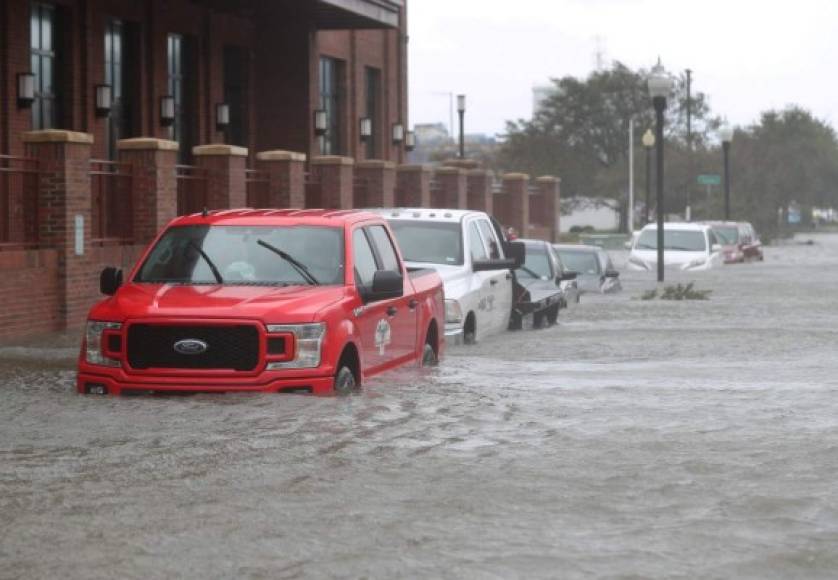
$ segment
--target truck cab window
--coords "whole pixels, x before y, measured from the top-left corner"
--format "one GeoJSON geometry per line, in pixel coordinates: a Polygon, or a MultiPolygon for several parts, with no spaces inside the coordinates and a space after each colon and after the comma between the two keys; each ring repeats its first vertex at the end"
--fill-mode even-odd
{"type": "Polygon", "coordinates": [[[493,260],[502,259],[501,247],[494,230],[490,223],[484,219],[480,219],[477,223],[489,248],[489,258],[493,260]]]}
{"type": "Polygon", "coordinates": [[[383,270],[392,271],[401,273],[398,258],[388,234],[383,226],[373,226],[368,228],[368,231],[374,244],[381,262],[381,266],[383,270]]]}
{"type": "Polygon", "coordinates": [[[353,257],[355,273],[356,285],[366,288],[371,288],[373,283],[374,275],[377,270],[377,266],[373,252],[366,235],[362,229],[357,229],[353,234],[353,257]]]}
{"type": "Polygon", "coordinates": [[[486,260],[489,258],[485,248],[476,222],[472,221],[467,229],[468,245],[471,256],[472,262],[477,261],[486,260]]]}

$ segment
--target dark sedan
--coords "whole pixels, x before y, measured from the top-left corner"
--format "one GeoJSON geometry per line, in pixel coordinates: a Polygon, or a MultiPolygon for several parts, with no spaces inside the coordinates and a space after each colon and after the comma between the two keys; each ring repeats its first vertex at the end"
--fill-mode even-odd
{"type": "Polygon", "coordinates": [[[561,308],[567,306],[565,292],[562,287],[563,282],[575,280],[576,272],[563,272],[556,254],[549,242],[537,240],[518,240],[524,243],[526,251],[524,264],[515,270],[515,282],[513,288],[513,311],[510,323],[510,329],[521,329],[525,317],[532,315],[534,328],[555,324],[561,308]]]}
{"type": "Polygon", "coordinates": [[[606,251],[598,247],[579,245],[553,245],[556,251],[565,267],[569,270],[577,272],[577,284],[581,293],[599,293],[603,294],[617,292],[622,289],[618,271],[614,267],[612,262],[606,251]]]}

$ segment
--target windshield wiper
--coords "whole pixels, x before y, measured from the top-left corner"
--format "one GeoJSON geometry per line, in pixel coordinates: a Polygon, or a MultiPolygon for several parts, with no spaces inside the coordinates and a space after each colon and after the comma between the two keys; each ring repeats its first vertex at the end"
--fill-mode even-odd
{"type": "Polygon", "coordinates": [[[289,263],[310,285],[320,285],[320,283],[313,275],[306,266],[282,250],[260,239],[256,242],[261,246],[271,251],[279,256],[289,263]]]}
{"type": "Polygon", "coordinates": [[[540,279],[543,277],[536,272],[523,265],[519,268],[528,274],[532,277],[536,279],[540,279]]]}
{"type": "Polygon", "coordinates": [[[215,277],[218,284],[224,284],[223,279],[219,271],[215,265],[205,252],[196,244],[191,240],[189,240],[187,245],[197,251],[206,262],[210,268],[213,275],[215,277]]]}

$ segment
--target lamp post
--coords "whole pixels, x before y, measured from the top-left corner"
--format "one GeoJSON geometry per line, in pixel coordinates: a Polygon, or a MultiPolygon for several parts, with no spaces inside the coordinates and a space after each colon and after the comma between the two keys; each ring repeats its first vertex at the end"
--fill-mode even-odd
{"type": "Polygon", "coordinates": [[[730,221],[730,178],[729,155],[730,147],[734,132],[732,128],[726,123],[719,129],[719,136],[722,142],[724,165],[724,188],[725,202],[724,217],[725,221],[730,221]]]}
{"type": "Polygon", "coordinates": [[[650,219],[651,195],[651,150],[655,145],[655,137],[651,129],[647,129],[642,138],[642,143],[646,151],[646,195],[644,213],[644,225],[649,223],[650,219]]]}
{"type": "Polygon", "coordinates": [[[656,143],[657,181],[656,187],[657,193],[657,259],[658,283],[664,283],[664,218],[665,214],[664,197],[664,136],[663,132],[664,126],[664,114],[668,97],[672,89],[673,82],[663,67],[659,58],[657,65],[651,70],[648,80],[648,87],[656,114],[656,134],[655,139],[656,143]]]}
{"type": "Polygon", "coordinates": [[[466,107],[466,95],[457,95],[457,109],[458,109],[460,125],[459,126],[459,155],[460,159],[465,159],[465,139],[464,122],[466,107]]]}

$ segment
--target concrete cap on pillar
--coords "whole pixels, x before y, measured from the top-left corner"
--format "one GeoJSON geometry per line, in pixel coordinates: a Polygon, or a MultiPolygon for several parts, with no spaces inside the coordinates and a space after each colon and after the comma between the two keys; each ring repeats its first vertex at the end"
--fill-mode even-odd
{"type": "Polygon", "coordinates": [[[458,159],[448,159],[442,162],[443,165],[449,167],[457,167],[463,169],[471,170],[480,168],[481,164],[479,161],[471,159],[458,159]]]}
{"type": "Polygon", "coordinates": [[[24,143],[68,143],[91,144],[95,141],[93,135],[87,133],[50,129],[36,131],[26,132],[21,136],[24,143]]]}
{"type": "Polygon", "coordinates": [[[224,144],[207,144],[193,147],[192,152],[194,156],[219,156],[242,157],[248,157],[248,148],[224,144]]]}
{"type": "Polygon", "coordinates": [[[465,175],[465,170],[459,167],[443,166],[435,169],[435,173],[439,175],[465,175]]]}
{"type": "Polygon", "coordinates": [[[523,173],[507,173],[502,176],[503,181],[528,181],[531,177],[527,174],[523,173]]]}
{"type": "Polygon", "coordinates": [[[150,150],[175,151],[179,151],[179,143],[169,140],[150,138],[131,138],[117,141],[117,150],[150,150]]]}
{"type": "Polygon", "coordinates": [[[258,153],[256,157],[258,161],[289,161],[304,162],[307,160],[307,156],[303,153],[283,150],[272,150],[258,153]]]}
{"type": "Polygon", "coordinates": [[[355,167],[361,169],[395,169],[395,163],[383,160],[364,160],[356,162],[355,167]]]}
{"type": "Polygon", "coordinates": [[[352,166],[356,163],[353,158],[341,156],[319,156],[311,158],[311,164],[321,166],[331,165],[342,166],[352,166]]]}
{"type": "Polygon", "coordinates": [[[539,183],[556,183],[560,182],[560,178],[553,176],[543,176],[536,178],[536,182],[539,183]]]}

